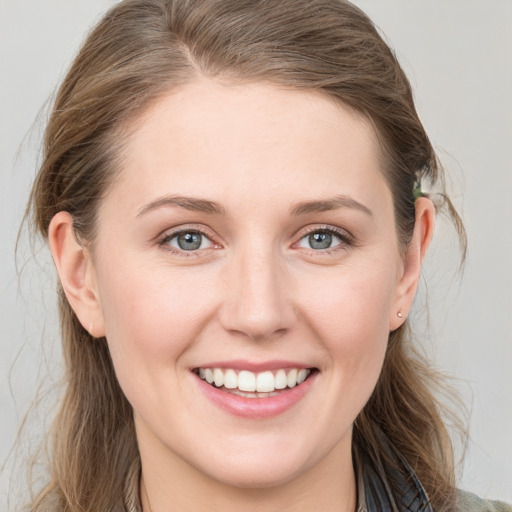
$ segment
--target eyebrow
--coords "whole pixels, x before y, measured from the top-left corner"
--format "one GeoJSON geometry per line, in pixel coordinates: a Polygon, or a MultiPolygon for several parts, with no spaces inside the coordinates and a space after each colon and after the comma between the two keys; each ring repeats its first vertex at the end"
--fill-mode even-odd
{"type": "Polygon", "coordinates": [[[190,211],[199,212],[215,215],[225,215],[226,213],[225,209],[217,203],[209,200],[185,196],[165,196],[149,203],[140,209],[137,215],[139,217],[153,210],[165,207],[180,207],[190,211]]]}
{"type": "MultiPolygon", "coordinates": [[[[165,207],[180,207],[190,211],[206,213],[206,214],[226,216],[226,210],[219,204],[209,200],[186,196],[165,196],[149,203],[140,209],[137,215],[139,217],[153,210],[165,207]]],[[[314,200],[295,203],[290,209],[290,215],[295,216],[311,213],[329,211],[344,208],[356,209],[370,216],[374,216],[372,212],[368,207],[350,197],[345,195],[340,195],[334,197],[321,200],[314,200]]]]}
{"type": "Polygon", "coordinates": [[[321,200],[305,201],[294,204],[290,210],[290,215],[297,215],[335,210],[342,208],[348,208],[358,210],[372,217],[373,215],[372,211],[366,206],[352,198],[345,195],[341,195],[321,200]]]}

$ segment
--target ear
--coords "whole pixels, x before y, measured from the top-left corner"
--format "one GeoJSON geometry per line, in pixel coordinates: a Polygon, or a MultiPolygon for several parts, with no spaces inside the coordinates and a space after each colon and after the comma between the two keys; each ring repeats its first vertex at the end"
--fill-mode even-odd
{"type": "Polygon", "coordinates": [[[97,286],[96,275],[90,252],[78,242],[74,232],[72,216],[67,212],[61,211],[52,218],[49,227],[49,243],[51,252],[64,292],[69,303],[84,328],[94,337],[101,337],[105,335],[103,316],[97,286]]]}
{"type": "Polygon", "coordinates": [[[431,200],[425,197],[421,197],[415,200],[415,226],[412,239],[406,250],[403,259],[403,269],[396,288],[394,302],[390,317],[389,330],[391,331],[395,330],[402,325],[410,311],[418,285],[421,273],[421,266],[433,236],[435,221],[435,208],[431,200]],[[402,317],[397,316],[399,312],[402,317]]]}

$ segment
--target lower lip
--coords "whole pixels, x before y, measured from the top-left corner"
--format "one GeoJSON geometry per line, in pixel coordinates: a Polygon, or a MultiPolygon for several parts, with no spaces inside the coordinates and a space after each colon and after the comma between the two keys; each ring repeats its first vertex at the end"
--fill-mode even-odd
{"type": "Polygon", "coordinates": [[[248,398],[240,396],[215,388],[195,375],[196,380],[201,390],[208,399],[217,406],[230,414],[241,417],[253,419],[261,419],[273,417],[282,414],[296,404],[308,393],[317,377],[318,373],[314,372],[302,383],[293,388],[289,388],[280,392],[276,396],[261,398],[248,398]]]}

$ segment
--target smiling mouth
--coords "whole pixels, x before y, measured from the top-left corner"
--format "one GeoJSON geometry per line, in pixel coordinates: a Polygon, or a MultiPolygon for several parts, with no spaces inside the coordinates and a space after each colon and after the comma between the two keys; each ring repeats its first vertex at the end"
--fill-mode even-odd
{"type": "Polygon", "coordinates": [[[214,387],[222,391],[247,398],[266,398],[276,396],[282,392],[300,385],[309,378],[312,373],[317,372],[317,368],[296,368],[280,369],[273,371],[267,371],[256,373],[250,371],[244,370],[217,368],[196,368],[193,371],[199,378],[214,387]]]}

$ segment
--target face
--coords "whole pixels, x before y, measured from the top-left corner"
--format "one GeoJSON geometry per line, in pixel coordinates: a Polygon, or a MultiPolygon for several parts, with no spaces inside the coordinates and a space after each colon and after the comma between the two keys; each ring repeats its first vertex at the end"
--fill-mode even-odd
{"type": "Polygon", "coordinates": [[[352,424],[372,393],[381,369],[390,330],[398,327],[397,310],[408,308],[401,302],[405,261],[397,242],[391,193],[381,171],[380,153],[373,128],[362,116],[313,93],[284,90],[261,84],[231,86],[202,81],[168,93],[133,124],[124,149],[121,175],[106,195],[99,212],[93,264],[101,317],[97,329],[104,330],[121,387],[133,406],[140,452],[158,464],[181,468],[227,484],[252,487],[276,485],[350,458],[352,424]]]}

